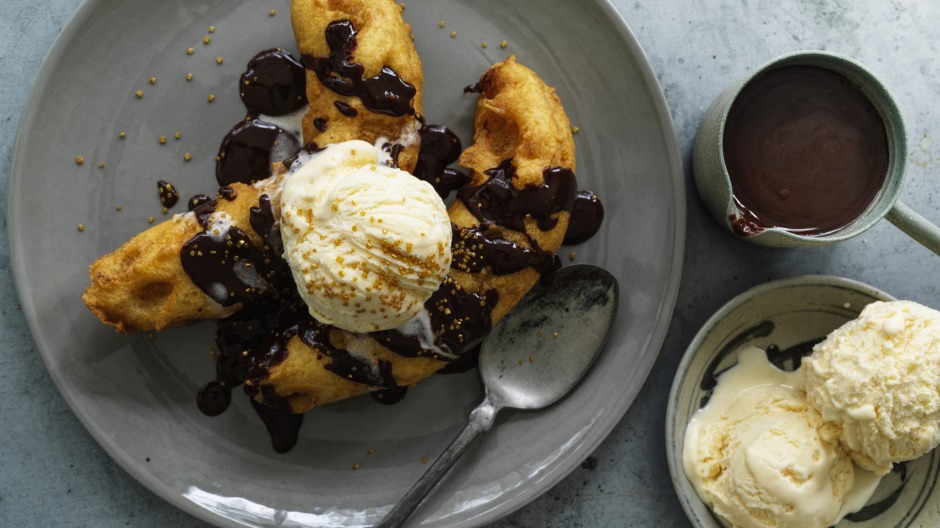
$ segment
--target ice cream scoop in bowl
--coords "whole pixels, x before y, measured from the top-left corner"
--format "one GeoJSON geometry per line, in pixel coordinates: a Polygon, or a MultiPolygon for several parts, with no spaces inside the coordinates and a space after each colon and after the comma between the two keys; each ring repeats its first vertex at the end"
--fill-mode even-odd
{"type": "Polygon", "coordinates": [[[839,526],[865,522],[878,527],[939,525],[940,519],[934,505],[940,503],[940,491],[936,486],[940,457],[935,450],[914,460],[894,464],[892,470],[881,478],[856,466],[850,472],[847,448],[831,438],[822,423],[833,417],[818,413],[805,396],[802,373],[791,373],[808,353],[831,332],[858,317],[865,307],[877,301],[893,301],[889,294],[849,279],[823,276],[800,276],[760,285],[732,299],[705,323],[689,346],[675,376],[667,408],[666,433],[667,458],[678,498],[694,527],[749,526],[771,526],[764,515],[782,511],[791,512],[773,521],[775,526],[813,526],[811,519],[844,518],[839,526]],[[689,457],[689,439],[707,451],[709,442],[734,446],[713,457],[689,457]],[[833,495],[844,503],[839,508],[819,500],[833,495]],[[722,460],[702,473],[702,459],[722,460]],[[810,450],[806,453],[787,452],[791,445],[810,450]],[[699,426],[704,420],[713,420],[711,428],[699,426]],[[704,416],[711,409],[724,406],[710,417],[704,416]],[[779,501],[763,501],[770,495],[779,501]]]}

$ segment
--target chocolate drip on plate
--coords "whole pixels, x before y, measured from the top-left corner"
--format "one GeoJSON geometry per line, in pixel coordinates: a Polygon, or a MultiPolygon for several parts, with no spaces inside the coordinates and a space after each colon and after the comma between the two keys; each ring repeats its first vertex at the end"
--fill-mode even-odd
{"type": "Polygon", "coordinates": [[[256,118],[248,118],[234,126],[223,140],[217,157],[216,168],[216,179],[221,186],[239,182],[244,183],[250,183],[268,178],[270,174],[270,165],[271,151],[279,135],[286,135],[285,131],[277,126],[260,120],[256,118]]]}
{"type": "Polygon", "coordinates": [[[173,185],[160,179],[157,183],[159,196],[162,206],[168,208],[173,207],[177,202],[179,198],[179,192],[175,189],[173,185]]]}
{"type": "Polygon", "coordinates": [[[263,51],[254,56],[248,63],[246,71],[240,77],[239,89],[241,98],[250,114],[263,114],[277,117],[301,109],[306,103],[306,72],[302,65],[285,50],[278,48],[263,51]]]}
{"type": "Polygon", "coordinates": [[[335,20],[328,25],[325,32],[326,40],[330,50],[329,55],[318,57],[310,55],[303,55],[301,61],[305,68],[313,71],[324,86],[336,93],[347,96],[358,97],[366,108],[373,112],[393,116],[413,115],[415,111],[411,101],[417,93],[415,87],[403,79],[391,68],[385,67],[373,77],[363,78],[364,67],[354,62],[353,53],[357,45],[357,32],[350,20],[335,20]]]}
{"type": "Polygon", "coordinates": [[[406,396],[408,388],[406,387],[399,386],[394,388],[380,390],[371,392],[371,396],[376,402],[387,405],[398,403],[406,396]]]}
{"type": "Polygon", "coordinates": [[[581,190],[576,195],[563,245],[572,245],[579,244],[591,238],[599,229],[604,216],[604,208],[598,196],[591,191],[581,190]]]}
{"type": "Polygon", "coordinates": [[[196,194],[189,199],[187,206],[188,210],[191,211],[204,204],[213,201],[208,195],[202,194],[196,194]]]}
{"type": "MultiPolygon", "coordinates": [[[[491,313],[498,301],[499,295],[497,290],[490,289],[481,294],[465,290],[454,280],[448,276],[425,304],[436,346],[455,356],[461,355],[481,342],[491,329],[491,313]]],[[[435,352],[424,348],[417,337],[403,334],[396,329],[369,333],[377,342],[403,357],[430,357],[444,361],[448,360],[435,352]]]]}
{"type": "Polygon", "coordinates": [[[337,100],[333,104],[342,115],[349,117],[354,117],[358,115],[358,111],[347,103],[337,100]]]}

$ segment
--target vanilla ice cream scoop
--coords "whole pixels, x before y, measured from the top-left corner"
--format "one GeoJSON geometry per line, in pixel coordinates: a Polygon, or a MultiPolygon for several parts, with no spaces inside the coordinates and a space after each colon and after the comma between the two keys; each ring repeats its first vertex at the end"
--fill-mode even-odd
{"type": "Polygon", "coordinates": [[[882,475],[890,471],[894,463],[919,457],[940,443],[940,312],[909,301],[875,302],[867,306],[859,316],[831,333],[802,364],[808,401],[820,411],[827,424],[824,430],[829,437],[840,437],[858,465],[882,475]]]}
{"type": "Polygon", "coordinates": [[[806,403],[799,374],[781,372],[769,363],[761,350],[750,348],[740,352],[737,366],[723,374],[707,406],[696,413],[686,430],[683,458],[686,473],[701,498],[719,515],[736,527],[819,528],[834,525],[847,513],[862,506],[874,490],[877,479],[856,479],[856,471],[846,451],[838,442],[825,440],[817,433],[822,417],[806,403]]]}
{"type": "Polygon", "coordinates": [[[354,332],[364,332],[396,328],[418,315],[424,303],[440,285],[450,267],[452,228],[445,206],[431,185],[383,162],[388,156],[381,149],[362,141],[349,141],[328,146],[288,175],[280,195],[280,218],[285,257],[290,266],[300,294],[317,320],[354,332]]]}

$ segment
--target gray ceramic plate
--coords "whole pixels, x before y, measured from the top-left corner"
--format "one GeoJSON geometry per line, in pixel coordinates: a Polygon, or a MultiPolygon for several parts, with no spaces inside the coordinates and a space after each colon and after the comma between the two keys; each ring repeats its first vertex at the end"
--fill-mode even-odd
{"type": "MultiPolygon", "coordinates": [[[[737,296],[722,307],[704,324],[688,348],[677,371],[668,402],[666,424],[667,459],[679,500],[693,525],[699,528],[720,528],[724,526],[699,497],[683,471],[682,456],[686,425],[710,391],[703,388],[703,380],[709,380],[736,364],[738,351],[745,346],[752,345],[766,350],[773,345],[782,351],[774,355],[784,369],[793,370],[793,358],[806,348],[804,344],[814,342],[858,315],[865,306],[873,302],[895,300],[889,294],[870,286],[844,278],[818,275],[788,278],[760,285],[737,296]]],[[[839,523],[837,527],[908,528],[940,525],[936,504],[940,504],[940,488],[937,483],[940,472],[940,451],[935,450],[915,460],[896,465],[893,471],[883,478],[868,504],[839,523]]]]}
{"type": "MultiPolygon", "coordinates": [[[[287,1],[87,0],[65,29],[44,63],[20,125],[9,188],[9,232],[18,292],[38,349],[54,381],[82,423],[118,463],[153,492],[198,517],[220,525],[368,525],[405,492],[457,432],[482,393],[475,373],[433,377],[413,390],[401,404],[385,407],[363,398],[315,410],[307,416],[298,445],[285,456],[273,453],[263,427],[242,397],[222,416],[208,419],[195,408],[195,392],[214,375],[207,352],[212,346],[213,325],[206,323],[149,336],[118,336],[98,323],[80,303],[90,263],[146,227],[148,215],[162,220],[156,189],[158,178],[172,182],[185,198],[172,211],[183,211],[189,195],[214,191],[214,157],[223,134],[245,113],[235,88],[238,76],[253,53],[271,47],[294,48],[287,1]],[[201,42],[212,24],[211,44],[201,42]]],[[[620,278],[624,299],[607,350],[580,388],[565,401],[542,413],[506,413],[498,427],[475,445],[416,517],[425,526],[472,526],[491,521],[525,504],[556,483],[592,451],[620,419],[640,389],[660,348],[676,299],[684,241],[684,192],[678,147],[662,93],[639,45],[612,7],[605,2],[413,0],[405,9],[426,73],[425,112],[430,121],[451,125],[469,144],[475,97],[461,93],[491,64],[513,53],[555,87],[580,133],[576,137],[580,183],[602,195],[609,213],[599,236],[576,250],[577,261],[601,265],[620,278]]]]}

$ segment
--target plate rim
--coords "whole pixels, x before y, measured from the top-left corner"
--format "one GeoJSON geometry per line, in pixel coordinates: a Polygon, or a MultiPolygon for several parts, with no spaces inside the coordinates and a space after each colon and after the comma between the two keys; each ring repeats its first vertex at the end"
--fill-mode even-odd
{"type": "MultiPolygon", "coordinates": [[[[643,376],[646,381],[660,353],[671,323],[681,283],[686,237],[686,200],[684,167],[674,123],[663,91],[647,55],[624,18],[610,0],[592,0],[611,23],[621,41],[631,52],[660,122],[673,190],[674,224],[669,280],[663,293],[656,318],[657,322],[645,345],[646,349],[655,351],[643,376]]],[[[26,266],[18,250],[20,245],[13,234],[19,230],[22,207],[18,201],[7,200],[7,237],[10,249],[11,274],[18,300],[37,353],[60,395],[84,428],[109,457],[131,477],[158,497],[199,520],[218,526],[239,527],[243,525],[215,513],[186,498],[162,481],[141,470],[141,466],[125,452],[117,448],[103,431],[91,426],[91,417],[64,387],[62,374],[51,368],[49,356],[41,351],[53,349],[43,338],[34,304],[28,294],[24,279],[26,266]]],[[[51,86],[49,80],[71,41],[106,0],[87,0],[81,3],[59,33],[42,61],[31,87],[18,123],[12,150],[7,196],[12,197],[21,184],[25,161],[25,146],[40,110],[40,103],[51,86]]],[[[523,490],[511,501],[468,518],[462,522],[474,525],[498,520],[524,507],[556,485],[574,470],[578,464],[569,464],[567,468],[559,467],[523,490]]],[[[610,419],[591,429],[576,449],[569,452],[567,457],[593,452],[618,424],[637,398],[635,393],[626,403],[610,415],[610,419]]]]}

